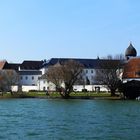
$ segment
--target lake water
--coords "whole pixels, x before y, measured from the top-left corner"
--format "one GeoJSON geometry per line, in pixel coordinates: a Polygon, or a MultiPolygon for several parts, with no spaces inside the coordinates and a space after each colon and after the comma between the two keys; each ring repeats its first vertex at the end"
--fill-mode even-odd
{"type": "Polygon", "coordinates": [[[62,100],[34,99],[13,99],[7,100],[0,100],[0,139],[5,140],[37,140],[138,140],[140,137],[140,101],[127,101],[93,100],[62,100]]]}

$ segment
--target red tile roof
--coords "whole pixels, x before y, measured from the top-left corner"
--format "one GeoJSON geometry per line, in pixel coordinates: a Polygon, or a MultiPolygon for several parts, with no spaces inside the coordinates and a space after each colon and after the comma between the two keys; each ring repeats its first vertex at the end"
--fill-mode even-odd
{"type": "Polygon", "coordinates": [[[129,60],[128,61],[124,66],[123,78],[140,78],[140,58],[132,58],[129,60]]]}
{"type": "Polygon", "coordinates": [[[1,71],[4,67],[4,65],[8,62],[4,60],[2,61],[0,61],[0,69],[1,71]]]}

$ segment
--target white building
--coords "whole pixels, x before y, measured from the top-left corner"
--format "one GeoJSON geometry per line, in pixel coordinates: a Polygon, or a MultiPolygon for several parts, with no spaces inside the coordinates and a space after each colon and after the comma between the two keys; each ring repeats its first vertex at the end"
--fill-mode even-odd
{"type": "MultiPolygon", "coordinates": [[[[24,62],[20,64],[16,64],[5,62],[5,64],[2,64],[2,69],[11,69],[16,70],[19,75],[19,83],[18,87],[20,87],[20,90],[28,92],[29,90],[33,90],[46,91],[46,90],[55,91],[56,89],[55,85],[51,82],[47,80],[45,74],[49,66],[52,66],[57,64],[60,63],[60,64],[66,61],[70,60],[70,58],[53,58],[47,61],[22,61],[24,62]]],[[[119,60],[109,60],[101,59],[97,58],[99,59],[71,59],[78,62],[82,64],[84,67],[83,74],[84,72],[84,81],[85,81],[84,85],[82,85],[78,84],[73,86],[73,89],[76,91],[83,91],[81,90],[86,89],[89,91],[108,91],[108,89],[103,85],[99,85],[95,79],[96,71],[98,69],[100,69],[102,64],[105,63],[114,62],[119,60]]],[[[63,83],[62,86],[64,86],[63,83]]]]}
{"type": "MultiPolygon", "coordinates": [[[[82,91],[83,89],[87,89],[89,91],[108,91],[108,90],[104,85],[100,85],[96,82],[95,77],[97,68],[98,69],[100,69],[102,64],[105,63],[109,63],[113,61],[113,62],[118,61],[120,60],[109,60],[101,59],[97,58],[99,59],[71,59],[74,60],[82,64],[84,67],[83,73],[84,73],[85,84],[83,85],[78,85],[78,84],[73,86],[73,89],[76,91],[82,91]]],[[[38,84],[38,89],[41,90],[46,90],[48,89],[54,91],[55,89],[55,85],[49,81],[48,82],[45,76],[45,73],[50,65],[51,66],[58,64],[59,62],[60,64],[66,61],[70,60],[70,58],[53,58],[48,61],[45,62],[43,66],[40,70],[42,71],[43,76],[39,79],[38,84]]]]}
{"type": "Polygon", "coordinates": [[[40,69],[43,63],[43,61],[23,61],[23,63],[19,64],[21,63],[11,63],[5,62],[5,64],[4,64],[2,69],[5,70],[10,69],[14,70],[18,73],[19,77],[18,85],[15,87],[13,87],[14,91],[16,91],[20,89],[21,90],[25,92],[28,92],[30,90],[38,90],[38,81],[39,77],[43,76],[42,75],[42,71],[40,71],[40,69]]]}

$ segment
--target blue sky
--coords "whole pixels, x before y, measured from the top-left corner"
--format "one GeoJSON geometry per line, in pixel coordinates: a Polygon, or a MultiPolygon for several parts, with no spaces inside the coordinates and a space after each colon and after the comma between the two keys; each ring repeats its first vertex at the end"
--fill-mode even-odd
{"type": "Polygon", "coordinates": [[[134,47],[137,49],[138,55],[140,52],[140,0],[0,0],[0,59],[5,59],[9,62],[21,62],[24,60],[38,60],[49,59],[53,57],[82,58],[89,58],[104,57],[110,54],[113,55],[124,53],[131,40],[134,47]]]}

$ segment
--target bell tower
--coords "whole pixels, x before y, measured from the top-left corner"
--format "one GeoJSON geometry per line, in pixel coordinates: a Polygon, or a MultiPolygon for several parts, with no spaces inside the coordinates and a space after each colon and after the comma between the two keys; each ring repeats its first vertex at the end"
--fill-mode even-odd
{"type": "Polygon", "coordinates": [[[125,56],[127,60],[133,57],[136,57],[137,56],[137,52],[135,48],[133,46],[131,42],[130,41],[130,45],[128,47],[125,52],[125,56]]]}

